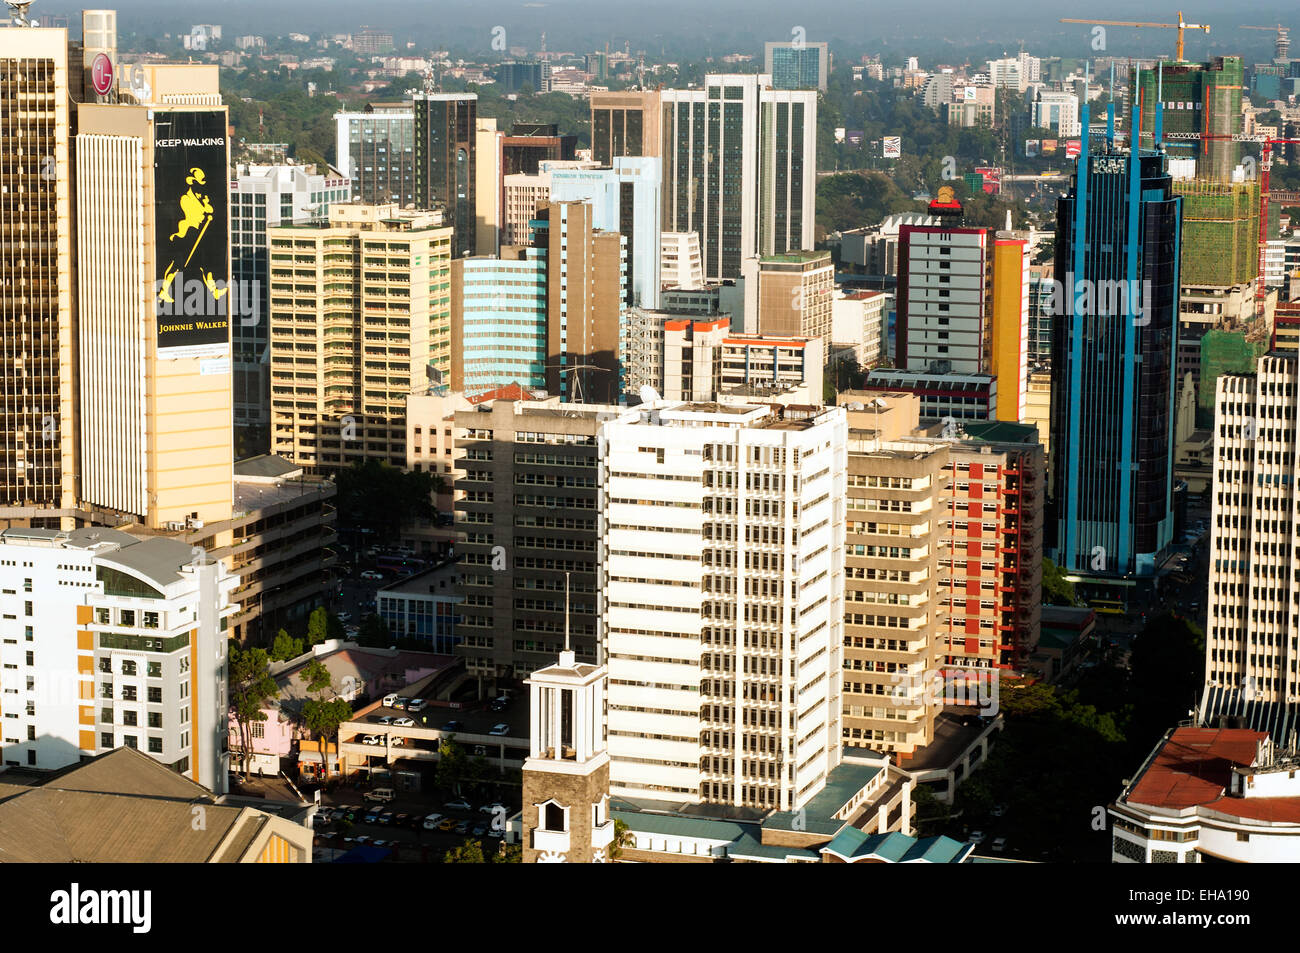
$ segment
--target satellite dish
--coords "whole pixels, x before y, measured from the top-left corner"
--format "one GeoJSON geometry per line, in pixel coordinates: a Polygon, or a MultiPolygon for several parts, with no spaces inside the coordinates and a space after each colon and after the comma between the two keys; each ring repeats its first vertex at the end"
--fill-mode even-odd
{"type": "Polygon", "coordinates": [[[662,399],[661,396],[656,389],[649,385],[643,385],[640,389],[639,393],[642,404],[649,404],[654,403],[662,399]]]}

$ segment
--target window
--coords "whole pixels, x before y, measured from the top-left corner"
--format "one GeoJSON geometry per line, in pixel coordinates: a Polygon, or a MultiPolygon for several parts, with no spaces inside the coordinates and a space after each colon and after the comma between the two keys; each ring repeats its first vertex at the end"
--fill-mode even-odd
{"type": "Polygon", "coordinates": [[[121,699],[128,701],[137,701],[137,690],[135,686],[123,685],[121,692],[121,699]]]}
{"type": "Polygon", "coordinates": [[[34,652],[29,651],[25,653],[25,664],[28,666],[34,666],[34,652]]]}
{"type": "Polygon", "coordinates": [[[24,604],[25,609],[24,614],[27,616],[31,616],[33,613],[33,603],[30,601],[25,601],[24,604]]]}
{"type": "Polygon", "coordinates": [[[124,746],[134,749],[138,749],[138,743],[137,736],[132,735],[124,736],[124,746]]]}
{"type": "Polygon", "coordinates": [[[138,715],[136,711],[132,710],[125,710],[123,714],[123,724],[129,726],[138,726],[138,715]]]}
{"type": "Polygon", "coordinates": [[[24,592],[29,593],[33,592],[32,587],[33,582],[31,578],[24,578],[24,592]]]}
{"type": "Polygon", "coordinates": [[[107,723],[113,723],[114,715],[114,709],[111,707],[103,707],[101,710],[100,721],[107,723]]]}
{"type": "Polygon", "coordinates": [[[153,661],[149,661],[147,664],[147,676],[152,678],[155,677],[161,677],[162,673],[162,669],[161,662],[153,661]]]}
{"type": "Polygon", "coordinates": [[[102,673],[111,674],[112,670],[111,665],[111,658],[104,657],[99,659],[98,670],[102,673]]]}
{"type": "Polygon", "coordinates": [[[98,624],[106,625],[110,623],[110,616],[108,608],[95,608],[95,622],[98,624]]]}
{"type": "Polygon", "coordinates": [[[160,616],[158,612],[154,611],[146,611],[142,613],[142,625],[144,628],[155,629],[159,628],[159,622],[160,616]]]}
{"type": "Polygon", "coordinates": [[[136,623],[135,620],[135,610],[127,609],[121,609],[119,612],[119,625],[126,627],[134,627],[136,623]]]}
{"type": "Polygon", "coordinates": [[[250,726],[251,736],[257,739],[261,739],[265,737],[265,726],[264,722],[258,721],[253,721],[250,726]]]}
{"type": "Polygon", "coordinates": [[[114,747],[114,735],[110,732],[103,732],[101,735],[101,740],[100,745],[104,748],[110,748],[114,747]]]}
{"type": "Polygon", "coordinates": [[[148,727],[153,728],[162,728],[162,714],[158,712],[147,712],[147,719],[148,727]]]}
{"type": "Polygon", "coordinates": [[[147,690],[147,699],[149,703],[158,704],[162,702],[162,691],[160,687],[149,687],[147,690]]]}
{"type": "Polygon", "coordinates": [[[122,675],[135,676],[137,673],[137,663],[133,660],[122,660],[122,675]]]}
{"type": "Polygon", "coordinates": [[[544,830],[549,831],[562,832],[566,830],[565,821],[565,809],[553,802],[548,802],[544,807],[542,819],[544,830]]]}
{"type": "Polygon", "coordinates": [[[150,737],[148,740],[148,752],[161,754],[163,749],[162,738],[150,737]]]}

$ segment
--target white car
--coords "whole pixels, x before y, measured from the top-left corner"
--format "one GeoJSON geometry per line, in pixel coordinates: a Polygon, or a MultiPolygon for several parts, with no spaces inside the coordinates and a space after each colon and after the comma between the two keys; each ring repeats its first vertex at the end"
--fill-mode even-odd
{"type": "Polygon", "coordinates": [[[389,746],[394,747],[403,746],[405,743],[405,739],[398,736],[389,736],[389,746]]]}
{"type": "Polygon", "coordinates": [[[986,838],[985,833],[981,830],[976,830],[971,833],[967,839],[969,843],[976,845],[981,845],[986,838]]]}
{"type": "Polygon", "coordinates": [[[992,850],[999,853],[1005,849],[1007,841],[1005,837],[997,837],[992,844],[992,850]]]}
{"type": "Polygon", "coordinates": [[[418,699],[413,699],[407,707],[407,710],[413,712],[419,712],[427,706],[427,702],[425,699],[417,698],[418,699]]]}
{"type": "Polygon", "coordinates": [[[469,811],[473,809],[468,801],[463,798],[459,798],[448,801],[444,805],[445,809],[464,811],[469,811]]]}
{"type": "Polygon", "coordinates": [[[396,727],[409,727],[415,724],[412,718],[406,717],[400,717],[393,720],[392,725],[396,727]]]}
{"type": "Polygon", "coordinates": [[[508,809],[498,801],[493,803],[484,805],[479,809],[480,813],[490,815],[498,813],[507,813],[508,809]]]}
{"type": "Polygon", "coordinates": [[[392,707],[399,697],[396,693],[390,693],[382,698],[382,705],[386,707],[392,707]]]}
{"type": "Polygon", "coordinates": [[[444,815],[439,813],[433,813],[424,818],[423,827],[426,830],[435,830],[444,818],[444,815]]]}
{"type": "Polygon", "coordinates": [[[391,725],[394,719],[393,716],[383,716],[376,720],[378,724],[387,725],[391,725]]]}
{"type": "Polygon", "coordinates": [[[382,743],[381,738],[375,735],[367,735],[362,738],[362,743],[368,745],[378,745],[382,743]]]}
{"type": "Polygon", "coordinates": [[[489,732],[490,735],[497,736],[503,736],[508,735],[510,730],[508,725],[502,723],[494,726],[489,732]]]}

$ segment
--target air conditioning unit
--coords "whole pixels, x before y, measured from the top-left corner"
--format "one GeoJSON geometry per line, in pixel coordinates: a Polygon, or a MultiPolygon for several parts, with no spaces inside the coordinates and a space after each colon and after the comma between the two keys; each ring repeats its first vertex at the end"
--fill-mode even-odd
{"type": "Polygon", "coordinates": [[[198,529],[203,528],[204,522],[196,519],[192,519],[188,521],[189,528],[198,529]]]}
{"type": "Polygon", "coordinates": [[[170,531],[183,531],[186,527],[186,523],[179,521],[170,521],[165,524],[167,529],[170,531]]]}

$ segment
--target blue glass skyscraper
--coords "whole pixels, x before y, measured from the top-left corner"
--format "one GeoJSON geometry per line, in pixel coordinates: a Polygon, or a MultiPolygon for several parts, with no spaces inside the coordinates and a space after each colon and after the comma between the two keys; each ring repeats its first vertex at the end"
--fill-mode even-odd
{"type": "Polygon", "coordinates": [[[1161,150],[1118,151],[1109,133],[1101,150],[1090,150],[1086,107],[1082,121],[1082,148],[1070,194],[1058,200],[1055,275],[1060,285],[1053,323],[1052,378],[1052,434],[1054,493],[1049,532],[1055,530],[1054,559],[1068,572],[1103,581],[1152,575],[1173,538],[1174,369],[1178,307],[1182,198],[1174,194],[1161,150]]]}

